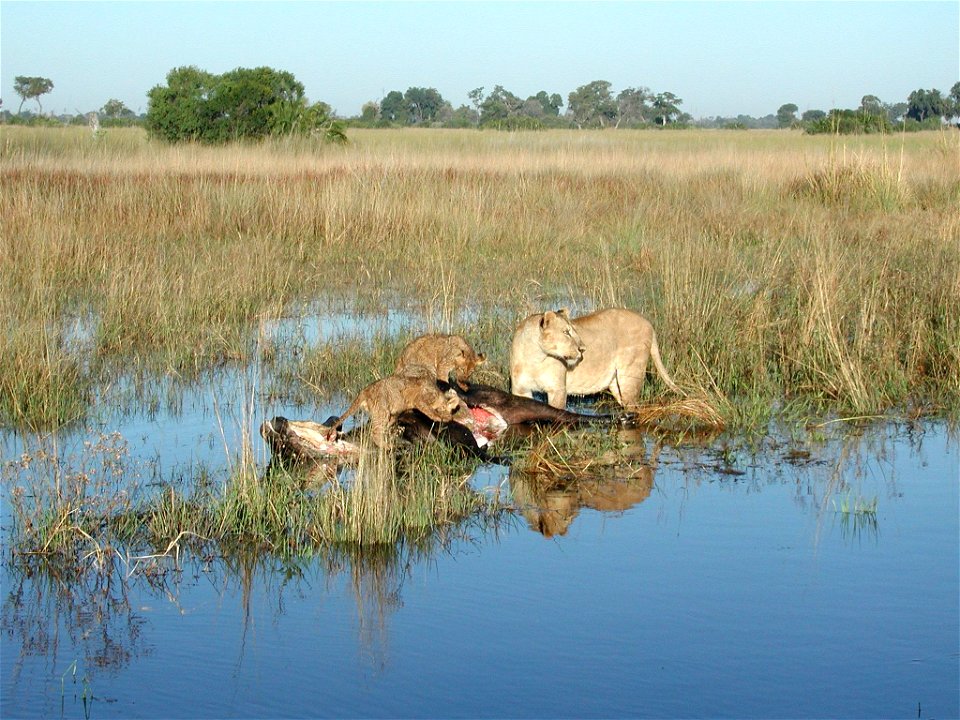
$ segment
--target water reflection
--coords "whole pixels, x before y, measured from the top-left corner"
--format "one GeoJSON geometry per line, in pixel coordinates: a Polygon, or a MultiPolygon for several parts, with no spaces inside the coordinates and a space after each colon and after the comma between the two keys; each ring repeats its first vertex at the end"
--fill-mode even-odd
{"type": "Polygon", "coordinates": [[[631,478],[622,480],[576,480],[546,479],[517,472],[510,473],[511,491],[530,529],[538,532],[548,538],[565,535],[573,521],[584,507],[604,512],[622,512],[646,500],[650,495],[653,485],[653,467],[647,466],[631,478]]]}
{"type": "MultiPolygon", "coordinates": [[[[120,560],[98,570],[88,561],[71,567],[35,559],[13,562],[9,553],[3,576],[3,709],[11,714],[56,714],[62,679],[74,661],[78,678],[89,677],[97,703],[92,714],[105,710],[124,672],[136,684],[133,668],[170,653],[191,614],[218,619],[216,631],[197,641],[195,670],[215,654],[206,644],[217,644],[239,686],[266,664],[267,645],[275,639],[314,659],[304,649],[340,630],[357,649],[363,666],[401,674],[406,602],[412,616],[424,600],[423,586],[439,581],[451,617],[435,618],[441,634],[480,603],[510,605],[477,593],[482,582],[458,597],[449,577],[454,574],[446,557],[484,543],[493,569],[488,586],[493,587],[504,577],[496,540],[505,518],[473,518],[461,525],[438,529],[423,540],[364,548],[332,545],[319,551],[292,548],[199,548],[176,564],[170,559],[144,564],[132,574],[120,560]],[[299,629],[291,642],[275,625],[299,629]],[[410,583],[411,577],[431,576],[430,583],[410,583]],[[35,692],[47,695],[34,712],[35,692]]],[[[519,462],[492,483],[508,485],[519,512],[510,527],[526,527],[548,538],[568,535],[574,521],[586,525],[594,515],[582,509],[618,515],[646,503],[679,510],[677,514],[661,512],[657,522],[635,523],[631,532],[680,560],[645,567],[670,582],[652,583],[648,587],[698,587],[698,554],[722,541],[717,559],[727,562],[741,553],[750,560],[722,579],[769,572],[797,596],[818,591],[824,607],[831,606],[835,586],[887,586],[876,565],[859,562],[859,547],[872,551],[880,542],[880,516],[906,528],[920,528],[914,515],[927,513],[935,526],[952,527],[940,517],[944,499],[955,499],[957,450],[952,450],[951,475],[923,485],[912,476],[926,463],[925,435],[906,436],[894,425],[863,434],[846,433],[819,443],[766,438],[760,447],[711,453],[700,446],[664,447],[636,429],[548,436],[559,453],[549,456],[537,434],[525,439],[544,461],[525,466],[519,462]],[[683,518],[685,504],[698,523],[680,533],[662,526],[683,518]],[[699,536],[696,553],[685,553],[682,541],[699,536]],[[830,553],[831,563],[804,564],[812,556],[830,553]],[[731,475],[716,472],[720,462],[743,473],[731,475]],[[949,491],[922,495],[944,484],[949,491]],[[818,584],[805,584],[817,572],[818,584]]],[[[899,548],[916,542],[919,532],[887,532],[882,552],[894,554],[883,564],[893,577],[913,568],[920,556],[931,556],[929,544],[899,548]]],[[[518,544],[523,557],[549,563],[551,546],[522,530],[528,544],[518,544]]],[[[673,602],[710,613],[678,592],[673,602]]],[[[570,538],[562,549],[571,558],[582,550],[570,538]]],[[[599,569],[597,576],[584,575],[584,585],[608,582],[599,569]]],[[[832,626],[842,628],[861,619],[847,616],[832,626]]],[[[730,593],[733,582],[718,582],[718,592],[730,593]]],[[[938,446],[948,444],[940,427],[938,446]]],[[[695,642],[683,651],[696,656],[695,642]]],[[[787,592],[770,596],[781,603],[787,592]]],[[[598,564],[593,556],[583,566],[598,564]]]]}
{"type": "MultiPolygon", "coordinates": [[[[54,692],[60,692],[60,717],[64,715],[68,686],[74,704],[82,709],[84,717],[90,717],[94,702],[110,699],[93,693],[99,688],[90,679],[98,673],[116,673],[150,651],[143,632],[145,621],[130,599],[130,588],[121,572],[90,572],[89,569],[42,561],[5,567],[3,586],[8,590],[3,601],[1,626],[4,636],[3,666],[7,681],[15,688],[22,682],[31,687],[38,680],[48,688],[48,696],[34,698],[34,707],[50,701],[54,692]]],[[[140,581],[149,589],[158,579],[145,576],[140,581]]]]}
{"type": "Polygon", "coordinates": [[[232,662],[236,678],[248,671],[247,655],[259,656],[257,622],[269,617],[276,623],[288,616],[292,608],[326,603],[343,587],[352,599],[355,621],[335,616],[332,624],[356,627],[356,645],[370,667],[385,668],[389,655],[389,621],[403,605],[403,589],[413,569],[433,566],[441,556],[456,552],[455,547],[480,543],[480,537],[502,525],[502,517],[486,525],[472,520],[458,527],[447,527],[419,540],[405,540],[394,545],[332,546],[320,553],[284,556],[252,548],[216,555],[199,551],[183,556],[179,562],[152,563],[132,575],[121,561],[96,569],[88,564],[69,565],[33,558],[5,564],[2,615],[4,688],[20,688],[22,675],[29,679],[27,687],[39,679],[48,689],[43,702],[52,703],[64,677],[72,674],[82,679],[85,711],[89,700],[113,702],[102,694],[109,684],[96,681],[101,674],[113,675],[153,652],[156,641],[162,643],[173,619],[195,615],[237,596],[236,611],[223,610],[225,617],[236,619],[236,626],[227,625],[226,638],[236,638],[237,655],[232,662]],[[160,637],[148,639],[151,626],[160,637]]]}
{"type": "Polygon", "coordinates": [[[224,585],[239,584],[241,591],[241,634],[240,653],[236,664],[238,672],[243,667],[248,637],[251,633],[256,617],[265,614],[278,618],[287,613],[287,596],[292,593],[301,601],[313,593],[316,587],[323,587],[326,593],[332,592],[337,583],[343,581],[349,589],[355,604],[358,645],[372,664],[382,666],[386,660],[388,644],[388,621],[392,614],[402,606],[402,589],[408,573],[417,564],[430,562],[433,554],[444,551],[445,542],[436,537],[419,543],[401,542],[396,545],[354,546],[335,547],[315,556],[278,558],[256,552],[243,552],[225,557],[210,568],[214,578],[219,574],[224,585]],[[255,596],[269,606],[254,608],[255,596]]]}
{"type": "MultiPolygon", "coordinates": [[[[565,535],[583,507],[603,512],[623,512],[647,499],[650,495],[654,484],[654,468],[659,451],[658,444],[648,453],[646,433],[636,428],[620,428],[611,433],[606,447],[596,454],[590,452],[582,458],[560,449],[549,436],[531,451],[533,462],[525,462],[510,469],[509,480],[512,495],[529,528],[548,538],[565,535]]],[[[578,432],[574,438],[586,437],[578,432]]]]}
{"type": "Polygon", "coordinates": [[[880,533],[876,510],[854,509],[850,510],[840,510],[840,520],[841,534],[845,541],[856,541],[869,540],[875,543],[879,542],[880,533]]]}

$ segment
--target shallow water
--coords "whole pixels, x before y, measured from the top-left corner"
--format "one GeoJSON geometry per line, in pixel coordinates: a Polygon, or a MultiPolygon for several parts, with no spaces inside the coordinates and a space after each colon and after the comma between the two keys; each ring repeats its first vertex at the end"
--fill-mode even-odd
{"type": "MultiPolygon", "coordinates": [[[[482,467],[474,482],[512,493],[521,511],[492,528],[474,522],[424,544],[350,555],[346,551],[285,564],[275,558],[183,558],[180,569],[165,561],[158,572],[71,585],[45,573],[26,576],[8,563],[2,569],[2,654],[0,658],[0,716],[9,717],[679,717],[958,717],[960,689],[960,530],[958,526],[960,458],[956,441],[938,423],[910,429],[892,424],[803,446],[768,443],[752,455],[741,449],[727,459],[698,446],[656,449],[646,440],[648,467],[627,482],[582,482],[562,489],[531,488],[499,466],[482,467]],[[859,504],[873,507],[875,512],[842,512],[859,504]],[[789,456],[798,446],[811,455],[789,456]]],[[[184,475],[201,466],[221,473],[244,434],[265,415],[325,416],[335,408],[249,407],[243,375],[185,393],[178,414],[144,412],[94,424],[89,433],[120,431],[141,482],[184,475]]],[[[31,444],[8,434],[0,439],[4,460],[14,458],[31,444]]],[[[64,438],[58,450],[68,457],[88,436],[64,438]]]]}

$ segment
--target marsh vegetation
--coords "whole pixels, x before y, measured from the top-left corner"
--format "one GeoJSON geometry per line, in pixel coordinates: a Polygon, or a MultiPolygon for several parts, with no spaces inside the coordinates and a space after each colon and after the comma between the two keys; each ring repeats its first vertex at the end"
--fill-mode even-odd
{"type": "MultiPolygon", "coordinates": [[[[638,309],[652,320],[672,377],[731,431],[763,435],[773,422],[800,426],[843,418],[952,416],[960,405],[960,175],[960,136],[952,132],[848,138],[808,137],[789,132],[599,132],[354,131],[345,147],[298,139],[216,147],[159,145],[137,129],[112,129],[94,138],[81,129],[3,127],[0,143],[0,423],[12,431],[41,434],[154,402],[176,403],[177,389],[234,368],[257,375],[258,403],[246,411],[243,447],[229,448],[232,482],[211,494],[199,477],[149,496],[149,510],[113,492],[123,511],[96,512],[82,524],[93,488],[68,482],[77,472],[54,468],[36,475],[39,490],[13,502],[19,532],[34,551],[78,544],[97,557],[115,535],[165,551],[188,537],[214,538],[226,544],[245,538],[267,548],[345,540],[381,543],[498,507],[466,486],[472,469],[449,457],[419,457],[414,472],[377,459],[356,472],[374,479],[316,501],[292,483],[263,487],[249,445],[258,410],[279,397],[307,407],[344,399],[391,370],[402,344],[422,331],[458,332],[488,356],[481,380],[506,387],[509,337],[520,318],[544,308],[567,305],[575,314],[614,304],[638,309]],[[353,318],[358,324],[337,333],[278,335],[269,328],[300,315],[353,318]],[[380,332],[367,332],[362,318],[389,313],[391,320],[380,332]],[[151,389],[161,382],[169,389],[161,401],[151,389]]],[[[644,388],[652,423],[674,414],[657,381],[644,388]]]]}
{"type": "MultiPolygon", "coordinates": [[[[82,417],[118,374],[154,372],[190,377],[226,362],[292,362],[290,349],[257,344],[259,324],[311,308],[318,313],[396,308],[444,330],[459,330],[489,354],[491,373],[504,379],[507,345],[513,326],[524,314],[562,303],[577,312],[620,303],[652,317],[674,377],[719,397],[730,425],[764,425],[773,409],[859,414],[943,412],[957,407],[960,394],[960,248],[958,135],[927,133],[899,137],[811,138],[792,133],[648,132],[589,133],[355,132],[346,148],[298,141],[213,148],[154,144],[137,129],[112,130],[96,141],[80,129],[2,129],[0,312],[6,325],[0,349],[0,410],[5,426],[49,428],[82,417]]],[[[295,371],[321,393],[353,392],[382,371],[414,327],[399,327],[395,337],[306,347],[295,371]]]]}

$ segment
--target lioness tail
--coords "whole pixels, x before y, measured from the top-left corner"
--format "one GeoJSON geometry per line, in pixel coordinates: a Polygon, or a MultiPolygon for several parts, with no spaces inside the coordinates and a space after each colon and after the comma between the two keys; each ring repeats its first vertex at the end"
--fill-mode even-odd
{"type": "Polygon", "coordinates": [[[666,370],[661,357],[658,346],[655,332],[651,332],[651,341],[650,354],[659,375],[662,380],[670,389],[679,394],[686,395],[673,381],[666,370]]]}

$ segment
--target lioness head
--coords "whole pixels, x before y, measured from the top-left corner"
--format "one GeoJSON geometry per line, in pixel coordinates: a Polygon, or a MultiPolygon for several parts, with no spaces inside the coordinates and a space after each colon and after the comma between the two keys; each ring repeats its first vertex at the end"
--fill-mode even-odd
{"type": "Polygon", "coordinates": [[[565,308],[556,312],[548,311],[544,313],[540,320],[539,346],[544,353],[560,360],[569,368],[573,368],[582,360],[584,348],[581,338],[570,321],[569,314],[565,308]]]}

